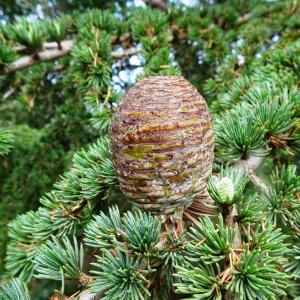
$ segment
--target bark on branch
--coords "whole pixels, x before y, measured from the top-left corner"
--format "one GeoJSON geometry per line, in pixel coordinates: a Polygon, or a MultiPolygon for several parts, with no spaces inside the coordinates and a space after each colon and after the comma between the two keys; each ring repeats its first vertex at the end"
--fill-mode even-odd
{"type": "MultiPolygon", "coordinates": [[[[2,72],[2,74],[5,74],[17,71],[31,66],[37,64],[44,62],[51,61],[65,56],[69,54],[74,46],[74,44],[71,40],[61,41],[61,49],[58,49],[57,43],[55,48],[50,48],[42,51],[38,53],[38,58],[34,58],[30,55],[26,55],[20,58],[6,67],[2,72]]],[[[112,51],[111,55],[115,59],[119,59],[133,55],[138,53],[142,51],[142,47],[132,47],[128,49],[123,49],[112,51]]],[[[47,43],[49,47],[53,47],[55,45],[52,43],[47,43]]]]}
{"type": "Polygon", "coordinates": [[[100,300],[102,298],[103,294],[101,292],[95,293],[93,293],[87,290],[85,290],[80,293],[80,294],[75,297],[72,296],[67,298],[67,300],[100,300]]]}
{"type": "MultiPolygon", "coordinates": [[[[43,49],[56,49],[58,46],[57,42],[44,42],[43,45],[43,49]]],[[[12,49],[17,52],[21,52],[27,49],[26,46],[20,45],[15,45],[17,46],[13,46],[12,49]]]]}
{"type": "Polygon", "coordinates": [[[166,3],[162,0],[144,0],[145,4],[150,5],[152,7],[163,11],[166,12],[168,11],[168,7],[166,3]]]}
{"type": "Polygon", "coordinates": [[[79,299],[82,300],[100,300],[102,298],[103,294],[99,292],[97,293],[91,293],[87,291],[83,291],[79,296],[79,299]]]}
{"type": "Polygon", "coordinates": [[[29,55],[25,55],[9,65],[5,68],[4,73],[8,73],[23,69],[30,66],[43,62],[54,60],[65,56],[68,55],[73,47],[73,45],[72,41],[67,40],[69,41],[62,41],[61,44],[62,49],[57,49],[59,48],[45,50],[38,53],[38,58],[36,59],[29,55]]]}
{"type": "MultiPolygon", "coordinates": [[[[241,160],[236,163],[237,166],[244,169],[247,175],[251,182],[261,190],[266,192],[267,188],[263,182],[256,176],[255,171],[262,163],[264,161],[265,157],[250,156],[247,160],[241,160]]],[[[226,227],[233,228],[236,224],[236,217],[238,216],[237,209],[235,204],[229,207],[229,210],[225,220],[226,227]]],[[[242,242],[241,233],[237,225],[237,231],[232,245],[233,249],[242,249],[242,242]]],[[[224,297],[225,300],[230,300],[234,299],[233,293],[230,290],[226,290],[224,297]]]]}
{"type": "Polygon", "coordinates": [[[251,17],[251,14],[249,13],[247,13],[243,15],[238,18],[238,24],[240,24],[240,25],[247,22],[251,17]]]}
{"type": "Polygon", "coordinates": [[[251,182],[261,191],[265,193],[269,192],[268,191],[268,188],[262,180],[256,175],[255,170],[261,165],[265,158],[266,157],[258,157],[252,156],[245,160],[240,160],[237,164],[239,167],[244,169],[246,174],[251,182]]]}
{"type": "MultiPolygon", "coordinates": [[[[165,12],[168,12],[168,6],[166,2],[167,1],[161,0],[143,0],[145,4],[150,6],[153,8],[158,9],[165,12]]],[[[238,18],[237,22],[239,25],[245,23],[251,18],[251,14],[249,13],[245,13],[247,14],[242,15],[238,18]]]]}

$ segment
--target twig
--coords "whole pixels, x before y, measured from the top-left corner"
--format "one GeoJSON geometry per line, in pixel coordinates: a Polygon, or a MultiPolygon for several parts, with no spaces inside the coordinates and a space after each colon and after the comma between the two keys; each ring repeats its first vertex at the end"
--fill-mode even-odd
{"type": "MultiPolygon", "coordinates": [[[[26,68],[27,67],[44,62],[54,60],[65,56],[69,54],[74,46],[73,42],[69,40],[61,41],[61,48],[63,49],[58,49],[57,44],[55,49],[49,49],[42,51],[38,53],[38,57],[36,59],[29,55],[25,55],[9,65],[3,70],[1,74],[5,74],[26,68]]],[[[142,51],[141,45],[137,47],[132,47],[128,49],[123,49],[112,51],[111,55],[115,59],[119,59],[136,54],[142,51]]]]}
{"type": "MultiPolygon", "coordinates": [[[[255,173],[255,169],[259,167],[263,161],[264,161],[265,157],[250,156],[247,160],[241,160],[236,163],[237,166],[244,169],[248,177],[253,184],[257,187],[264,192],[268,191],[268,188],[266,186],[255,173]]],[[[225,218],[225,223],[227,227],[232,228],[236,226],[237,230],[232,246],[233,249],[242,249],[242,242],[241,233],[239,228],[236,224],[236,218],[238,215],[237,209],[235,203],[228,208],[228,212],[225,218]]],[[[234,299],[232,292],[230,290],[226,290],[224,296],[224,300],[230,300],[234,299]]]]}
{"type": "MultiPolygon", "coordinates": [[[[166,2],[162,0],[143,0],[145,4],[149,5],[152,7],[160,10],[166,12],[168,11],[168,6],[166,2]]],[[[237,24],[242,24],[248,21],[251,17],[251,13],[245,13],[245,14],[240,16],[237,21],[239,23],[237,24]]]]}
{"type": "Polygon", "coordinates": [[[243,15],[238,18],[238,24],[241,24],[246,22],[251,18],[251,14],[249,13],[247,13],[243,15]]]}
{"type": "MultiPolygon", "coordinates": [[[[238,215],[237,209],[235,204],[234,204],[229,207],[228,208],[228,213],[225,218],[225,223],[226,227],[231,228],[235,227],[236,226],[236,234],[233,241],[232,246],[233,249],[238,249],[242,248],[242,244],[241,233],[239,227],[237,226],[236,225],[236,218],[238,215]]],[[[226,290],[224,297],[225,300],[231,300],[233,299],[233,295],[231,291],[230,290],[226,290]]],[[[230,263],[230,269],[232,269],[231,262],[230,263]]]]}
{"type": "Polygon", "coordinates": [[[8,73],[23,69],[25,68],[42,62],[54,60],[61,57],[68,55],[73,47],[73,42],[71,41],[63,41],[61,44],[62,48],[61,50],[57,48],[55,49],[51,49],[42,51],[38,53],[38,59],[34,59],[32,56],[28,55],[22,57],[17,60],[6,67],[3,73],[8,73]]]}
{"type": "Polygon", "coordinates": [[[265,158],[265,156],[250,156],[248,159],[244,160],[241,161],[244,162],[245,162],[248,168],[252,170],[255,170],[256,169],[261,165],[265,158]]]}
{"type": "Polygon", "coordinates": [[[247,163],[242,161],[241,164],[241,165],[244,169],[250,181],[260,190],[264,193],[267,194],[269,189],[268,188],[264,183],[255,173],[255,171],[248,166],[247,163]]]}
{"type": "Polygon", "coordinates": [[[87,290],[85,290],[80,293],[80,294],[75,297],[72,296],[67,298],[67,300],[99,300],[102,298],[103,294],[102,292],[93,293],[87,290]]]}
{"type": "MultiPolygon", "coordinates": [[[[231,228],[235,227],[236,225],[236,218],[238,215],[237,209],[235,204],[234,204],[230,206],[228,210],[228,213],[225,219],[225,223],[226,227],[231,228]]],[[[242,247],[241,234],[239,229],[237,226],[237,232],[232,245],[233,249],[238,249],[242,247]]]]}
{"type": "Polygon", "coordinates": [[[114,59],[122,59],[120,58],[131,56],[139,53],[143,50],[141,46],[136,46],[138,47],[132,47],[127,49],[123,49],[112,51],[112,53],[111,54],[114,59]]]}
{"type": "Polygon", "coordinates": [[[240,160],[235,163],[237,166],[244,169],[246,174],[249,179],[258,189],[264,193],[268,193],[268,188],[260,178],[256,175],[255,170],[261,165],[265,158],[264,156],[259,157],[255,156],[250,156],[248,159],[244,160],[240,160]]]}
{"type": "MultiPolygon", "coordinates": [[[[43,49],[56,49],[58,46],[57,42],[44,42],[43,45],[43,49]]],[[[20,45],[15,45],[17,46],[13,46],[12,49],[17,52],[21,52],[27,49],[26,46],[20,45]]]]}
{"type": "Polygon", "coordinates": [[[168,7],[166,3],[162,0],[144,0],[145,4],[147,4],[154,8],[161,10],[165,12],[169,11],[168,10],[168,7]]]}
{"type": "Polygon", "coordinates": [[[13,94],[15,94],[13,93],[17,90],[15,89],[17,88],[11,87],[8,89],[9,90],[5,92],[2,98],[2,100],[6,100],[7,99],[13,94]]]}

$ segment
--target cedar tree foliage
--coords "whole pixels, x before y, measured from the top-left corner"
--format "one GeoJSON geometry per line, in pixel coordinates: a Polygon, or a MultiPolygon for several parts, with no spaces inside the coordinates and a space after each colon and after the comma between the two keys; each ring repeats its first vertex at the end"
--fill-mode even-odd
{"type": "Polygon", "coordinates": [[[0,290],[0,300],[46,299],[133,299],[294,299],[300,296],[300,179],[297,168],[300,145],[300,4],[298,0],[269,1],[265,0],[226,0],[222,1],[201,1],[192,8],[173,1],[145,1],[145,6],[133,7],[117,1],[104,9],[76,7],[41,19],[17,18],[3,23],[0,28],[0,152],[1,158],[0,179],[1,217],[5,228],[0,236],[5,254],[0,290]],[[132,206],[120,189],[110,150],[112,116],[122,94],[139,79],[151,76],[165,76],[182,75],[196,87],[206,100],[212,118],[215,135],[215,154],[213,170],[207,182],[207,191],[188,208],[172,218],[163,218],[132,206]],[[16,207],[17,214],[11,221],[4,218],[5,207],[9,211],[16,207]],[[46,283],[51,287],[43,291],[35,292],[38,286],[46,283]],[[20,208],[17,203],[35,201],[34,205],[20,208]],[[45,180],[47,184],[39,186],[45,180]]]}

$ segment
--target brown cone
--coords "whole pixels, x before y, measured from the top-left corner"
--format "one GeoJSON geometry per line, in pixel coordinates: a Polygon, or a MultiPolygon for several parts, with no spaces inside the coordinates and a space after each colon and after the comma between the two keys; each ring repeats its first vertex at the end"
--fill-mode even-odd
{"type": "Polygon", "coordinates": [[[165,215],[172,214],[178,209],[183,209],[191,205],[193,199],[202,194],[205,189],[207,177],[211,172],[213,159],[214,139],[211,118],[205,101],[201,95],[197,92],[196,88],[181,76],[158,76],[144,79],[136,83],[123,97],[114,115],[112,125],[112,142],[111,146],[113,162],[116,170],[121,189],[132,201],[135,205],[154,214],[165,215]]]}

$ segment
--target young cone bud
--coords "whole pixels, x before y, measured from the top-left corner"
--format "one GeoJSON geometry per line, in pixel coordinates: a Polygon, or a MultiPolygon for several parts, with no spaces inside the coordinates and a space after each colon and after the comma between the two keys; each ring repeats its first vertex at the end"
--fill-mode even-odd
{"type": "Polygon", "coordinates": [[[158,76],[144,79],[136,83],[126,94],[117,108],[113,118],[112,127],[112,156],[121,189],[132,201],[135,205],[147,211],[160,215],[167,215],[189,206],[195,197],[201,195],[205,189],[207,178],[211,171],[213,159],[214,139],[211,118],[205,101],[201,95],[197,92],[196,88],[181,76],[158,76]]]}
{"type": "Polygon", "coordinates": [[[234,185],[232,179],[227,177],[224,177],[219,181],[218,186],[218,192],[221,198],[224,202],[229,201],[229,202],[233,200],[235,190],[234,189],[234,185]]]}

